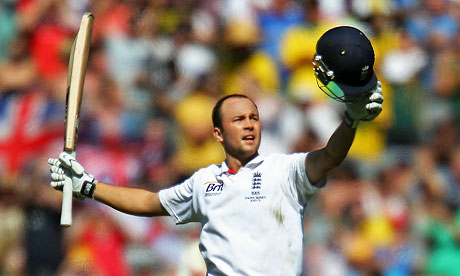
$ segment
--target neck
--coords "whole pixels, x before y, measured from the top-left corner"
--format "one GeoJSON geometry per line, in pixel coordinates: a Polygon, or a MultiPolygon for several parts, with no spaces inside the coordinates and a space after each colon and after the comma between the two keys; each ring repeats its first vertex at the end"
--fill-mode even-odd
{"type": "Polygon", "coordinates": [[[244,166],[253,159],[257,156],[258,156],[258,152],[255,153],[249,157],[245,158],[239,158],[231,155],[227,153],[226,157],[226,161],[229,168],[230,169],[234,172],[238,172],[240,168],[244,166]]]}

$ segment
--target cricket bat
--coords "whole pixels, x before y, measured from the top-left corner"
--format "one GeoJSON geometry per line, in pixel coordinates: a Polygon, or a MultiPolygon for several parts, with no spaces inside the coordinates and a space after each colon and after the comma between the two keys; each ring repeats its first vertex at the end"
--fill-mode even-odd
{"type": "MultiPolygon", "coordinates": [[[[87,11],[82,17],[79,29],[73,43],[69,60],[67,83],[66,108],[64,147],[64,151],[75,154],[78,132],[80,111],[86,68],[90,45],[94,16],[87,11]]],[[[73,190],[71,181],[64,183],[60,226],[70,226],[72,223],[72,194],[73,190]]]]}

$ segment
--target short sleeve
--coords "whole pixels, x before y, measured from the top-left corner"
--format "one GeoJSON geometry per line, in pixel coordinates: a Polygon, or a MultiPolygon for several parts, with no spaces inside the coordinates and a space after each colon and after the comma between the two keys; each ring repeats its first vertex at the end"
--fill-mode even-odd
{"type": "Polygon", "coordinates": [[[309,181],[305,167],[305,159],[308,153],[297,153],[289,155],[289,160],[290,161],[286,162],[290,185],[293,185],[295,190],[298,203],[305,207],[308,201],[314,193],[324,186],[326,182],[326,178],[321,179],[319,182],[314,185],[309,181]]]}
{"type": "Polygon", "coordinates": [[[193,200],[193,186],[194,180],[193,175],[192,177],[179,184],[166,189],[161,190],[159,193],[159,198],[161,203],[171,216],[175,220],[176,224],[180,224],[189,222],[196,221],[193,200]]]}

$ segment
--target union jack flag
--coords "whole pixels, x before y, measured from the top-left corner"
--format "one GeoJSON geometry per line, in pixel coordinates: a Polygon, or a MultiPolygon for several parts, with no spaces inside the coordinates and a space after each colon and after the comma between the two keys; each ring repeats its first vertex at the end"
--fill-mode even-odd
{"type": "Polygon", "coordinates": [[[123,148],[115,148],[109,149],[104,147],[100,147],[82,143],[79,146],[76,151],[77,155],[77,159],[84,167],[87,172],[91,174],[100,181],[120,186],[130,186],[136,179],[139,175],[140,167],[140,162],[135,154],[123,148]]]}
{"type": "Polygon", "coordinates": [[[64,105],[49,100],[45,94],[37,90],[28,92],[16,93],[7,93],[0,95],[0,174],[8,176],[16,175],[32,160],[45,152],[50,145],[58,139],[62,139],[64,131],[64,105]]]}

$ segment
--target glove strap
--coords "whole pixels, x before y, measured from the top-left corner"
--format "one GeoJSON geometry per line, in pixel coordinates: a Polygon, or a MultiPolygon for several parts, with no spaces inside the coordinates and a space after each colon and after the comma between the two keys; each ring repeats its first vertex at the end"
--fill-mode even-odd
{"type": "Polygon", "coordinates": [[[356,120],[351,117],[348,113],[346,110],[343,119],[344,123],[349,127],[354,129],[357,128],[358,124],[360,120],[356,120]]]}
{"type": "Polygon", "coordinates": [[[80,194],[88,198],[94,199],[94,193],[96,186],[97,182],[94,178],[92,181],[88,181],[86,180],[83,182],[80,194]]]}

